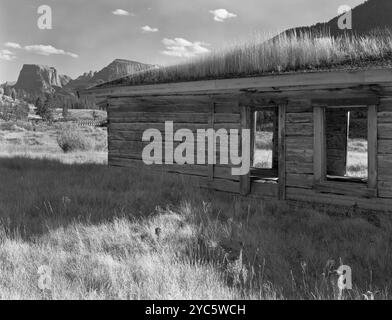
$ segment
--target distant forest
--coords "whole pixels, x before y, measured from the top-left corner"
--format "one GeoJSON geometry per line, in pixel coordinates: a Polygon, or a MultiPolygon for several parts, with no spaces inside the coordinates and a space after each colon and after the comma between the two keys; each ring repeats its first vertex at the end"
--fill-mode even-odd
{"type": "Polygon", "coordinates": [[[38,98],[44,101],[49,99],[51,103],[51,108],[56,108],[79,109],[97,109],[95,103],[92,99],[84,98],[79,98],[75,95],[71,94],[51,93],[30,93],[20,89],[18,90],[14,89],[12,86],[2,85],[2,90],[4,95],[11,97],[15,100],[16,99],[20,99],[32,104],[35,104],[38,98]]]}

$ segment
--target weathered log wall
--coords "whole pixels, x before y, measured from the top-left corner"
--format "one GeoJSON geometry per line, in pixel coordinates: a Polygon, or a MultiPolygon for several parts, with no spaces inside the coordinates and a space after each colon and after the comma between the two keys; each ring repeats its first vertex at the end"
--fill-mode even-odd
{"type": "MultiPolygon", "coordinates": [[[[165,121],[173,121],[174,127],[174,132],[179,129],[190,129],[196,138],[198,129],[204,129],[213,128],[217,130],[221,128],[230,129],[240,129],[241,125],[240,118],[240,110],[238,106],[238,102],[222,98],[214,100],[207,95],[184,95],[179,96],[129,97],[113,97],[109,99],[108,118],[109,118],[108,133],[109,165],[118,166],[134,166],[142,164],[142,150],[150,143],[142,141],[143,132],[148,129],[158,129],[164,138],[165,130],[165,121]]],[[[151,169],[191,176],[202,186],[210,187],[218,190],[236,193],[240,192],[240,177],[231,175],[231,165],[220,165],[220,159],[217,151],[217,165],[196,164],[197,154],[195,149],[195,163],[182,165],[174,164],[151,165],[151,169]]],[[[208,157],[208,147],[205,143],[206,160],[208,157]]],[[[175,148],[182,142],[174,142],[173,147],[175,148]]],[[[163,161],[165,161],[165,153],[163,145],[163,161]]],[[[216,151],[221,149],[218,142],[216,151]]]]}
{"type": "Polygon", "coordinates": [[[107,96],[109,124],[109,164],[116,166],[134,166],[142,164],[142,150],[149,142],[142,142],[143,131],[152,128],[159,129],[163,134],[165,121],[174,121],[174,130],[186,128],[195,133],[197,129],[210,128],[240,129],[249,126],[249,108],[257,106],[279,106],[279,136],[284,143],[279,144],[279,183],[256,181],[252,181],[247,177],[232,176],[231,165],[200,165],[196,164],[176,165],[154,165],[149,168],[159,171],[176,173],[192,179],[192,183],[222,191],[267,199],[273,199],[331,204],[345,206],[358,206],[365,209],[381,210],[392,212],[392,97],[392,85],[385,81],[379,84],[369,83],[361,84],[362,78],[355,83],[346,83],[342,81],[337,84],[316,82],[299,87],[290,82],[280,88],[276,79],[277,87],[256,88],[256,80],[249,80],[255,87],[241,88],[239,80],[232,89],[228,84],[221,88],[216,84],[213,90],[208,91],[207,84],[202,83],[199,92],[188,83],[177,93],[175,84],[169,85],[160,91],[159,86],[152,88],[139,88],[135,94],[126,94],[127,89],[122,88],[122,94],[116,94],[115,89],[108,90],[113,96],[107,96]],[[369,164],[369,169],[375,172],[374,189],[350,182],[341,184],[335,188],[334,182],[322,186],[318,185],[316,177],[322,173],[315,171],[315,163],[320,147],[315,140],[315,132],[320,129],[319,124],[315,122],[315,111],[318,107],[336,103],[337,98],[342,106],[359,104],[364,105],[376,105],[377,120],[376,127],[368,129],[377,136],[369,146],[369,152],[374,149],[377,155],[375,162],[369,164]],[[191,92],[186,92],[187,88],[192,88],[191,92]]]}
{"type": "Polygon", "coordinates": [[[385,98],[380,100],[380,104],[378,108],[378,118],[377,122],[378,126],[378,141],[377,145],[378,153],[378,196],[382,198],[392,198],[392,98],[385,98]]]}

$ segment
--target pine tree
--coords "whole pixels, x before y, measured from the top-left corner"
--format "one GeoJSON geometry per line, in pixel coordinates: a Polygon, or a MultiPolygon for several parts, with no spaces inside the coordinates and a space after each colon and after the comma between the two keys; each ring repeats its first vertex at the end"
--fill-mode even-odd
{"type": "Polygon", "coordinates": [[[43,103],[42,100],[39,96],[35,104],[37,109],[36,112],[37,115],[41,116],[44,121],[52,121],[53,119],[53,114],[51,106],[51,100],[49,95],[45,100],[43,103]]]}
{"type": "Polygon", "coordinates": [[[38,97],[35,102],[36,112],[39,116],[42,111],[43,107],[43,103],[41,97],[38,97]]]}
{"type": "Polygon", "coordinates": [[[12,88],[11,93],[11,97],[15,102],[16,100],[16,92],[14,88],[12,88]]]}
{"type": "Polygon", "coordinates": [[[69,113],[68,108],[68,101],[63,101],[62,114],[62,115],[64,119],[68,117],[69,113]]]}
{"type": "Polygon", "coordinates": [[[4,88],[4,95],[11,97],[11,87],[10,87],[6,85],[4,88]]]}

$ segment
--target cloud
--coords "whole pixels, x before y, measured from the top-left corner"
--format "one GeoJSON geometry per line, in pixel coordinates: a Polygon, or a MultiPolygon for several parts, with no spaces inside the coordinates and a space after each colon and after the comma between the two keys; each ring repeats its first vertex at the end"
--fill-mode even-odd
{"type": "Polygon", "coordinates": [[[6,42],[4,45],[7,47],[16,49],[20,49],[21,47],[21,45],[17,43],[13,42],[6,42]]]}
{"type": "Polygon", "coordinates": [[[0,50],[0,60],[10,61],[15,59],[16,57],[12,52],[6,49],[2,50],[0,50]]]}
{"type": "Polygon", "coordinates": [[[141,28],[144,33],[152,33],[157,32],[160,30],[157,28],[153,28],[147,25],[145,26],[144,26],[141,28]]]}
{"type": "Polygon", "coordinates": [[[35,53],[41,55],[47,56],[52,55],[66,55],[70,56],[74,58],[78,58],[77,54],[71,52],[67,52],[61,49],[58,49],[50,45],[29,45],[24,47],[25,50],[29,52],[35,53]]]}
{"type": "Polygon", "coordinates": [[[215,10],[210,10],[209,12],[214,15],[214,20],[218,22],[225,22],[223,21],[230,18],[234,18],[238,16],[237,15],[233,13],[228,12],[226,9],[217,9],[215,10]]]}
{"type": "Polygon", "coordinates": [[[112,10],[112,14],[120,16],[127,16],[131,15],[130,12],[127,11],[122,9],[117,9],[113,11],[112,10]]]}
{"type": "Polygon", "coordinates": [[[172,39],[164,38],[162,41],[166,48],[166,50],[162,51],[163,54],[176,57],[186,57],[184,58],[194,57],[198,55],[203,54],[210,52],[210,50],[202,46],[208,45],[204,43],[196,41],[197,42],[191,42],[187,40],[182,38],[178,38],[172,39]]]}

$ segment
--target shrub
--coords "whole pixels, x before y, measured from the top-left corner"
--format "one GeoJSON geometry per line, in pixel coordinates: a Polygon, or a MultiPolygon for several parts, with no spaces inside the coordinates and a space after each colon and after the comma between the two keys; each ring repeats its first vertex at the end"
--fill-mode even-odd
{"type": "Polygon", "coordinates": [[[48,97],[43,103],[42,99],[39,97],[38,97],[35,104],[36,108],[37,108],[36,113],[37,115],[41,116],[44,121],[51,122],[53,119],[53,111],[51,107],[52,100],[48,97]]]}
{"type": "Polygon", "coordinates": [[[16,103],[16,104],[8,102],[3,102],[0,106],[0,118],[6,121],[17,120],[27,120],[28,116],[29,109],[27,104],[23,102],[16,103]]]}
{"type": "Polygon", "coordinates": [[[0,122],[0,130],[5,131],[33,131],[34,128],[32,124],[28,122],[24,121],[16,120],[18,121],[14,121],[0,122]]]}
{"type": "Polygon", "coordinates": [[[93,149],[93,142],[87,137],[77,128],[73,126],[68,126],[61,129],[59,136],[57,138],[57,142],[60,147],[64,152],[83,151],[87,151],[93,149]]]}

